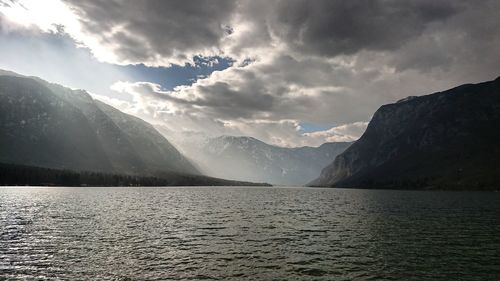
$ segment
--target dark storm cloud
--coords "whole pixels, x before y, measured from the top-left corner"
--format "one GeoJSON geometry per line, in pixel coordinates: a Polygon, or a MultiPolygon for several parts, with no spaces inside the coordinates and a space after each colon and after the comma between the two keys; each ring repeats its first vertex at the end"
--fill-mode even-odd
{"type": "Polygon", "coordinates": [[[192,60],[193,55],[209,55],[240,56],[243,49],[253,57],[259,57],[256,50],[267,47],[272,43],[278,46],[284,46],[298,56],[318,56],[332,58],[341,55],[354,55],[362,51],[388,52],[399,52],[400,56],[389,61],[400,71],[413,68],[423,70],[449,66],[458,54],[446,52],[452,39],[447,37],[457,34],[470,40],[464,48],[486,42],[498,32],[499,1],[431,0],[415,0],[401,1],[395,0],[351,1],[331,0],[283,0],[279,1],[249,0],[192,1],[158,0],[141,1],[123,0],[91,0],[87,1],[63,0],[70,4],[77,13],[85,31],[96,38],[117,56],[118,63],[143,63],[155,65],[164,65],[170,63],[183,64],[192,60]]]}
{"type": "Polygon", "coordinates": [[[442,73],[449,73],[457,83],[468,81],[479,81],[493,78],[499,74],[500,64],[500,19],[500,1],[492,0],[486,1],[471,1],[461,4],[461,11],[443,22],[434,24],[419,36],[407,41],[398,49],[393,52],[390,59],[387,63],[394,66],[399,73],[411,69],[426,73],[438,71],[442,73]]]}
{"type": "Polygon", "coordinates": [[[320,0],[313,1],[301,0],[282,0],[276,7],[276,15],[271,17],[270,23],[276,34],[285,40],[295,50],[312,54],[328,56],[335,56],[341,54],[352,54],[362,50],[389,50],[397,48],[408,40],[417,36],[430,24],[434,22],[444,21],[465,7],[457,1],[409,1],[387,0],[362,1],[320,0]]]}
{"type": "Polygon", "coordinates": [[[199,111],[202,107],[204,114],[212,117],[237,118],[251,118],[260,112],[268,112],[272,110],[273,106],[276,101],[276,97],[266,92],[268,90],[262,85],[258,85],[252,82],[242,85],[243,88],[236,89],[231,85],[225,82],[216,82],[205,85],[196,85],[194,90],[179,94],[162,91],[158,84],[140,82],[138,83],[126,83],[122,89],[123,92],[136,93],[142,98],[163,100],[174,104],[184,110],[193,111],[199,111]],[[251,95],[247,94],[251,91],[251,95]]]}
{"type": "Polygon", "coordinates": [[[251,83],[243,85],[244,88],[234,89],[232,85],[222,82],[216,82],[209,85],[199,85],[198,90],[202,97],[201,99],[197,99],[193,103],[197,105],[209,107],[228,115],[232,117],[251,117],[251,113],[262,111],[267,111],[271,110],[275,101],[276,97],[266,92],[266,88],[261,85],[251,83]],[[247,94],[252,91],[252,95],[247,94]]]}
{"type": "Polygon", "coordinates": [[[231,0],[209,1],[210,0],[192,1],[160,0],[141,1],[125,0],[91,0],[87,1],[71,0],[65,0],[70,4],[80,17],[86,31],[99,37],[103,44],[108,44],[114,48],[120,58],[138,62],[150,62],[162,57],[174,58],[180,60],[189,60],[201,50],[217,48],[222,37],[228,34],[227,25],[236,3],[231,0]]]}

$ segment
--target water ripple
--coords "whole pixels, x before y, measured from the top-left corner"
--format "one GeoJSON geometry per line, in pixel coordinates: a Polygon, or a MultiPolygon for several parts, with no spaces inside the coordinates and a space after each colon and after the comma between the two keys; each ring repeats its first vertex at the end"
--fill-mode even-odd
{"type": "Polygon", "coordinates": [[[207,187],[199,188],[0,188],[0,280],[229,280],[497,280],[500,272],[500,193],[488,193],[382,191],[288,188],[232,188],[207,187]]]}

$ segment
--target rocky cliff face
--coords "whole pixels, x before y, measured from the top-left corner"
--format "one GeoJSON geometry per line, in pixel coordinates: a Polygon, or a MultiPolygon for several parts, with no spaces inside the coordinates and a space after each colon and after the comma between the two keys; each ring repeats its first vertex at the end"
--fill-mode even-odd
{"type": "Polygon", "coordinates": [[[10,72],[0,71],[0,162],[62,169],[95,171],[125,174],[154,174],[158,172],[176,172],[190,174],[199,174],[198,170],[185,158],[161,135],[148,123],[94,100],[88,93],[82,90],[72,90],[56,84],[52,84],[35,77],[26,77],[10,72]]]}
{"type": "Polygon", "coordinates": [[[222,136],[207,141],[196,154],[196,159],[206,174],[217,177],[222,177],[239,180],[261,182],[268,182],[273,184],[286,185],[303,185],[314,178],[318,176],[320,169],[332,161],[337,155],[345,150],[351,144],[346,142],[332,143],[326,143],[318,147],[307,147],[289,148],[270,145],[251,137],[222,136]]]}
{"type": "Polygon", "coordinates": [[[500,126],[500,78],[490,82],[463,85],[450,90],[425,96],[407,98],[396,103],[382,106],[375,114],[363,136],[322,171],[320,177],[309,185],[342,187],[427,188],[483,189],[500,188],[500,167],[497,163],[500,159],[500,126]]]}

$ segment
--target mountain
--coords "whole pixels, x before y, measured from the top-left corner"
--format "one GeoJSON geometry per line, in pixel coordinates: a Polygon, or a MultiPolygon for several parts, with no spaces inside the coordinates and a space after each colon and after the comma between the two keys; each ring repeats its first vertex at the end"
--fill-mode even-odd
{"type": "Polygon", "coordinates": [[[198,170],[166,139],[149,124],[142,120],[124,113],[110,106],[95,100],[84,90],[74,90],[33,77],[27,77],[6,71],[0,71],[0,162],[13,164],[80,171],[95,171],[108,173],[152,175],[165,173],[199,174],[198,170]]]}
{"type": "Polygon", "coordinates": [[[222,177],[239,180],[249,181],[266,182],[281,185],[303,185],[318,176],[318,171],[332,161],[336,156],[347,148],[351,144],[346,142],[332,143],[326,143],[318,147],[309,147],[287,148],[270,145],[251,137],[221,136],[222,137],[212,138],[205,142],[195,154],[194,158],[204,172],[209,175],[216,177],[222,177]]]}
{"type": "Polygon", "coordinates": [[[424,96],[407,98],[393,104],[385,105],[377,110],[362,137],[336,158],[330,165],[323,169],[319,178],[309,184],[319,186],[378,188],[470,189],[500,189],[500,115],[500,77],[493,81],[476,84],[463,85],[446,91],[424,96]]]}

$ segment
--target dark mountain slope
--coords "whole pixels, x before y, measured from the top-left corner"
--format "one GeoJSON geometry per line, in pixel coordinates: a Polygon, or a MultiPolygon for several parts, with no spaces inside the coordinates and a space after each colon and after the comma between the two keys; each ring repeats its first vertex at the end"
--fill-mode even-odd
{"type": "MultiPolygon", "coordinates": [[[[98,101],[93,100],[91,96],[86,92],[82,90],[72,90],[56,84],[49,83],[40,79],[34,78],[42,84],[46,85],[52,92],[56,96],[68,102],[80,110],[87,119],[103,147],[107,157],[112,164],[115,171],[119,171],[127,173],[143,173],[147,171],[148,167],[144,162],[139,151],[136,150],[127,136],[110,117],[98,107],[98,101]]],[[[133,118],[131,115],[129,118],[133,118]]]]}
{"type": "Polygon", "coordinates": [[[167,169],[171,171],[194,174],[199,174],[197,168],[189,161],[171,144],[150,124],[138,118],[126,114],[108,105],[95,100],[97,107],[103,111],[118,127],[126,136],[135,151],[140,151],[143,160],[146,166],[158,170],[167,169]]]}
{"type": "Polygon", "coordinates": [[[309,185],[345,187],[384,188],[441,188],[464,189],[500,189],[500,115],[500,78],[490,82],[463,85],[446,91],[424,96],[407,98],[396,103],[382,106],[375,114],[363,136],[348,149],[337,157],[334,162],[323,170],[320,177],[309,185]]]}
{"type": "Polygon", "coordinates": [[[153,175],[157,173],[174,172],[189,174],[199,174],[198,170],[185,158],[161,135],[149,124],[139,119],[126,114],[92,99],[88,93],[82,90],[72,90],[56,84],[52,84],[35,77],[27,77],[0,70],[0,158],[0,162],[39,166],[43,167],[118,173],[123,174],[138,174],[153,175]]]}
{"type": "Polygon", "coordinates": [[[64,100],[56,96],[45,86],[30,78],[9,76],[0,76],[0,161],[3,162],[59,168],[65,168],[78,170],[91,168],[103,171],[113,171],[112,166],[95,132],[85,116],[80,110],[64,100]]]}

